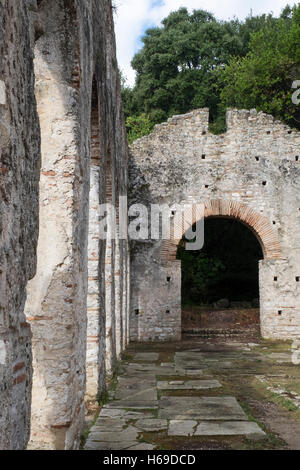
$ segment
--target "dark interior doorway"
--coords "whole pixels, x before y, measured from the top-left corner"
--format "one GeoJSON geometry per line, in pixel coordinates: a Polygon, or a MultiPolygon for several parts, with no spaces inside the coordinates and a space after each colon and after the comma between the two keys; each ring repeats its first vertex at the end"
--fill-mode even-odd
{"type": "Polygon", "coordinates": [[[204,326],[204,317],[208,314],[206,324],[211,326],[215,323],[218,327],[222,326],[222,318],[231,324],[241,325],[240,317],[242,309],[244,320],[246,314],[248,321],[259,322],[259,260],[263,259],[263,253],[259,241],[250,229],[238,221],[232,219],[219,217],[205,219],[205,240],[203,249],[198,251],[185,251],[185,237],[178,246],[177,258],[182,261],[182,292],[183,326],[186,322],[184,316],[188,316],[187,312],[193,312],[199,320],[199,325],[204,326]],[[221,316],[217,314],[218,310],[223,312],[221,316]],[[199,315],[202,311],[202,321],[199,315]]]}

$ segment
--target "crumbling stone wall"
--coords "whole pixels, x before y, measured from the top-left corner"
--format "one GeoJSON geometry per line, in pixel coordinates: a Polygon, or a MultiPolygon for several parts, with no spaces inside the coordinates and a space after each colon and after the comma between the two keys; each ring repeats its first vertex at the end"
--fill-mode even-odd
{"type": "Polygon", "coordinates": [[[33,39],[28,13],[25,2],[12,0],[0,0],[0,192],[0,449],[21,449],[25,447],[29,437],[32,370],[31,363],[31,333],[24,314],[27,281],[34,276],[36,268],[36,250],[38,231],[38,185],[40,162],[40,142],[39,127],[34,90],[33,55],[31,44],[33,39]]]}
{"type": "Polygon", "coordinates": [[[85,397],[93,400],[105,390],[106,376],[113,373],[116,360],[128,343],[129,280],[128,240],[101,240],[97,232],[99,223],[99,206],[108,200],[114,203],[127,194],[127,167],[128,151],[121,102],[119,76],[117,66],[111,0],[76,0],[0,0],[0,7],[0,216],[0,449],[22,449],[26,447],[31,429],[30,449],[76,449],[79,445],[85,410],[85,397]],[[30,279],[26,303],[26,284],[30,279]],[[31,336],[32,340],[33,368],[31,357],[31,336]]]}
{"type": "MultiPolygon", "coordinates": [[[[136,141],[131,148],[130,177],[131,203],[156,204],[182,204],[195,203],[204,204],[204,217],[231,217],[243,223],[255,233],[262,246],[264,257],[260,262],[260,291],[261,331],[265,338],[292,338],[300,335],[300,274],[299,270],[300,254],[300,193],[299,189],[300,163],[300,136],[298,132],[275,120],[271,116],[253,111],[228,110],[227,115],[227,132],[218,136],[211,134],[208,129],[208,109],[201,109],[182,116],[175,116],[165,123],[156,127],[152,134],[136,141]]],[[[139,242],[132,243],[131,283],[132,287],[130,336],[134,341],[178,339],[180,335],[180,314],[181,296],[179,279],[181,262],[175,260],[179,239],[139,242]]]]}
{"type": "Polygon", "coordinates": [[[100,104],[100,128],[92,124],[92,149],[90,223],[89,239],[88,330],[87,384],[87,399],[98,397],[105,391],[106,382],[114,373],[116,362],[127,345],[129,340],[129,331],[124,330],[124,323],[129,324],[129,277],[128,269],[129,259],[129,253],[128,240],[111,239],[103,240],[99,236],[99,204],[113,204],[117,209],[120,196],[127,196],[128,166],[128,152],[126,134],[122,109],[120,83],[117,68],[112,12],[110,7],[107,12],[106,36],[102,47],[106,50],[106,60],[101,71],[103,75],[102,79],[106,85],[102,90],[102,94],[99,100],[100,104]],[[100,153],[97,145],[97,139],[100,143],[100,153]]]}

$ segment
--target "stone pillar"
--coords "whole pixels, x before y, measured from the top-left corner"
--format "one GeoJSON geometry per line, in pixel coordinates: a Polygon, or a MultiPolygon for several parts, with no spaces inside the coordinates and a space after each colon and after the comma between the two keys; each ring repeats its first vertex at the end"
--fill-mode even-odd
{"type": "Polygon", "coordinates": [[[140,264],[134,263],[131,269],[134,273],[134,278],[132,281],[132,297],[130,319],[130,339],[134,341],[173,341],[180,340],[181,336],[181,261],[173,261],[168,263],[151,265],[148,269],[146,263],[140,264]]]}
{"type": "Polygon", "coordinates": [[[126,271],[127,275],[126,278],[126,310],[125,321],[126,341],[126,346],[130,341],[130,323],[131,301],[131,263],[129,253],[130,253],[128,240],[127,242],[126,251],[127,255],[126,264],[126,271]]]}
{"type": "Polygon", "coordinates": [[[121,294],[122,290],[122,281],[121,277],[122,261],[122,255],[121,242],[117,237],[115,244],[115,270],[114,274],[115,284],[115,341],[116,359],[119,359],[122,351],[122,337],[123,333],[122,328],[123,327],[121,315],[122,311],[122,298],[121,294]]]}
{"type": "Polygon", "coordinates": [[[86,346],[87,254],[89,185],[90,171],[89,128],[91,96],[91,57],[86,53],[84,65],[80,64],[78,20],[75,2],[60,0],[42,2],[39,13],[45,29],[44,33],[37,40],[35,50],[36,95],[41,127],[42,149],[42,164],[40,186],[40,224],[37,274],[29,284],[26,314],[32,326],[34,375],[32,397],[32,427],[30,448],[47,449],[75,449],[79,447],[84,416],[85,368],[86,346]]]}
{"type": "MultiPolygon", "coordinates": [[[[114,271],[114,248],[115,244],[113,239],[112,241],[109,235],[106,243],[105,266],[105,300],[106,322],[106,373],[108,378],[113,375],[115,360],[115,294],[114,271]]],[[[110,233],[110,227],[108,227],[108,233],[110,233]]]]}
{"type": "Polygon", "coordinates": [[[261,333],[263,337],[269,339],[291,339],[300,337],[300,278],[299,267],[289,260],[264,260],[260,262],[259,270],[260,290],[261,333]]]}
{"type": "Polygon", "coordinates": [[[121,297],[122,295],[121,304],[121,326],[122,330],[121,341],[121,348],[123,352],[126,347],[126,340],[127,336],[126,327],[127,303],[127,298],[126,294],[127,286],[127,280],[126,263],[127,265],[125,254],[125,240],[122,244],[122,264],[121,268],[122,272],[122,286],[121,297]]]}
{"type": "Polygon", "coordinates": [[[88,257],[88,289],[87,310],[88,314],[87,337],[87,380],[86,393],[88,399],[95,399],[98,394],[98,356],[100,329],[100,324],[99,315],[100,311],[99,294],[99,165],[96,165],[94,160],[92,160],[91,173],[90,206],[88,257]]]}

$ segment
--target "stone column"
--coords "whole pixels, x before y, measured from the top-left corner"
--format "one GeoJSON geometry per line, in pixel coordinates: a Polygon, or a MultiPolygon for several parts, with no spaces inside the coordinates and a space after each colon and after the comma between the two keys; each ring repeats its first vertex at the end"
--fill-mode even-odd
{"type": "Polygon", "coordinates": [[[264,338],[271,339],[285,339],[300,338],[300,277],[298,265],[296,265],[290,260],[264,260],[260,262],[259,270],[260,296],[261,333],[264,338]]]}
{"type": "Polygon", "coordinates": [[[32,372],[31,349],[31,331],[24,314],[27,281],[34,276],[36,268],[36,251],[38,231],[38,185],[40,162],[40,136],[34,89],[32,38],[33,34],[26,2],[11,0],[0,0],[0,183],[0,450],[18,450],[25,449],[29,438],[32,372]]]}
{"type": "Polygon", "coordinates": [[[130,339],[134,341],[167,341],[180,340],[181,336],[181,261],[166,262],[163,264],[154,264],[147,266],[145,259],[143,264],[134,263],[131,269],[134,274],[134,278],[132,281],[132,296],[130,322],[130,339]]]}
{"type": "Polygon", "coordinates": [[[90,132],[89,128],[91,97],[91,47],[81,64],[79,42],[84,49],[86,38],[81,38],[75,2],[58,0],[42,3],[39,11],[45,30],[36,42],[35,53],[36,93],[41,127],[42,149],[42,164],[40,186],[40,224],[37,273],[29,285],[26,313],[33,330],[33,356],[34,374],[32,398],[31,448],[46,449],[75,449],[79,447],[84,415],[86,336],[87,267],[88,211],[90,168],[90,132]]]}

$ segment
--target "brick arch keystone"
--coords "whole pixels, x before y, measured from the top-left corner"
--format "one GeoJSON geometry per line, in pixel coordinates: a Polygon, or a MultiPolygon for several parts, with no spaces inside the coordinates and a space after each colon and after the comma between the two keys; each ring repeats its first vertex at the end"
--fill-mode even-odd
{"type": "MultiPolygon", "coordinates": [[[[277,234],[270,223],[267,217],[257,213],[255,210],[243,203],[237,201],[227,200],[210,200],[204,202],[204,217],[207,218],[217,217],[234,219],[244,224],[254,233],[260,244],[264,255],[264,259],[281,259],[281,252],[279,240],[277,234]]],[[[184,235],[184,229],[182,226],[181,233],[182,235],[180,239],[175,239],[171,234],[171,239],[163,241],[161,249],[161,259],[164,261],[172,261],[176,260],[177,251],[178,245],[184,235]]],[[[194,225],[199,220],[199,216],[197,216],[196,211],[193,211],[192,220],[194,225]]]]}

